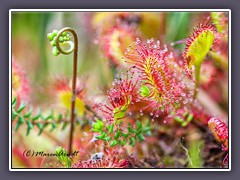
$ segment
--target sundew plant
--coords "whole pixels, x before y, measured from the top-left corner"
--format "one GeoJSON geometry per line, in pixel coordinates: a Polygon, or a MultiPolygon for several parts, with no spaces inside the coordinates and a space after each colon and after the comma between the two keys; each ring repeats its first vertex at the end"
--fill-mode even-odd
{"type": "Polygon", "coordinates": [[[96,168],[155,168],[159,169],[178,168],[206,168],[225,169],[229,168],[228,88],[229,12],[223,12],[46,12],[12,12],[11,16],[12,30],[12,48],[11,67],[12,77],[11,110],[12,168],[68,168],[73,169],[96,168]]]}

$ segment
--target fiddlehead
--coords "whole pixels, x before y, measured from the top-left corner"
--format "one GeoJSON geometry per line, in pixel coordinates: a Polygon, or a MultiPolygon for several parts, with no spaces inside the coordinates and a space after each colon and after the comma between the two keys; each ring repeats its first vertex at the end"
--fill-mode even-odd
{"type": "Polygon", "coordinates": [[[48,34],[48,37],[51,42],[51,44],[53,47],[52,53],[56,56],[60,54],[61,53],[65,55],[67,55],[73,52],[73,68],[72,87],[72,92],[71,107],[70,122],[71,120],[70,132],[69,143],[69,147],[68,152],[72,153],[72,144],[73,138],[74,124],[75,112],[74,114],[75,108],[76,92],[76,88],[77,68],[78,48],[78,36],[75,30],[69,27],[66,27],[58,31],[56,30],[55,30],[51,33],[48,34]],[[65,44],[67,44],[71,47],[67,50],[64,50],[61,46],[65,44]],[[70,42],[70,35],[66,32],[70,32],[72,35],[74,39],[74,44],[71,40],[70,42]]]}

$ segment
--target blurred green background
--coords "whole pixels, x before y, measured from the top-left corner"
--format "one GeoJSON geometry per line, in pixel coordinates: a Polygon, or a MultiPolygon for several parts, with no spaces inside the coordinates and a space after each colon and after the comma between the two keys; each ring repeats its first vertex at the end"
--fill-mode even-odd
{"type": "MultiPolygon", "coordinates": [[[[12,54],[15,59],[26,71],[32,87],[33,87],[31,98],[33,103],[40,105],[50,98],[45,94],[45,90],[52,79],[58,76],[64,76],[71,77],[72,71],[72,55],[61,55],[57,57],[53,56],[51,52],[52,48],[47,38],[47,33],[51,32],[55,29],[60,29],[68,26],[74,28],[78,32],[79,40],[78,75],[87,74],[89,78],[88,81],[91,87],[89,87],[90,93],[94,93],[100,83],[100,85],[109,85],[112,80],[111,71],[107,66],[107,61],[100,49],[98,44],[95,43],[96,33],[91,28],[91,18],[94,12],[16,12],[12,12],[12,54]]],[[[193,21],[195,17],[200,17],[199,13],[181,12],[164,12],[162,15],[165,21],[162,25],[161,30],[162,34],[158,37],[153,37],[156,39],[160,38],[164,40],[165,43],[169,43],[184,39],[189,33],[197,21],[193,21]]],[[[177,48],[183,49],[183,44],[174,46],[177,48]]]]}

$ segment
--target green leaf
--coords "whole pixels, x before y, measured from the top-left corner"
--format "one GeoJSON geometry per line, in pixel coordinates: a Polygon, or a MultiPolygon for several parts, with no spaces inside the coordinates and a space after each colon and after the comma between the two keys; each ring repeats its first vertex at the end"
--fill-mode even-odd
{"type": "Polygon", "coordinates": [[[18,118],[18,122],[22,123],[26,122],[25,121],[22,115],[21,114],[18,118]]]}
{"type": "Polygon", "coordinates": [[[119,143],[121,146],[125,146],[127,142],[126,140],[120,140],[119,143]]]}
{"type": "Polygon", "coordinates": [[[36,122],[36,124],[40,131],[39,130],[38,136],[41,135],[42,131],[43,133],[43,128],[44,128],[43,124],[42,124],[38,122],[37,124],[36,122]]]}
{"type": "Polygon", "coordinates": [[[130,135],[122,132],[121,131],[121,135],[125,138],[126,138],[130,135]]]}
{"type": "Polygon", "coordinates": [[[99,135],[94,137],[97,139],[101,139],[101,136],[99,135]]]}
{"type": "Polygon", "coordinates": [[[134,133],[137,132],[133,129],[131,124],[129,122],[128,127],[129,134],[130,133],[134,133]]]}
{"type": "Polygon", "coordinates": [[[63,116],[64,115],[60,114],[58,116],[58,121],[62,120],[63,116]]]}
{"type": "Polygon", "coordinates": [[[195,79],[196,87],[197,87],[199,82],[200,76],[200,71],[201,65],[208,52],[209,52],[213,44],[215,37],[213,32],[211,29],[207,29],[203,31],[198,35],[198,36],[194,38],[194,40],[188,48],[187,53],[186,51],[186,56],[185,58],[187,59],[188,67],[191,68],[194,64],[195,72],[195,79]]]}
{"type": "Polygon", "coordinates": [[[183,122],[182,122],[181,126],[185,127],[185,125],[186,127],[188,123],[185,121],[183,122]]]}
{"type": "Polygon", "coordinates": [[[52,119],[53,117],[53,115],[51,114],[45,117],[42,116],[42,119],[45,120],[52,119]]]}
{"type": "Polygon", "coordinates": [[[151,136],[152,135],[151,131],[148,131],[145,133],[147,136],[151,136]]]}
{"type": "Polygon", "coordinates": [[[119,120],[115,120],[116,124],[118,125],[122,123],[122,120],[120,118],[119,120]]]}
{"type": "Polygon", "coordinates": [[[97,129],[92,128],[92,131],[95,132],[101,132],[97,129]]]}
{"type": "Polygon", "coordinates": [[[115,146],[119,143],[118,142],[117,140],[114,140],[110,142],[110,147],[114,147],[115,146]]]}
{"type": "Polygon", "coordinates": [[[32,129],[33,127],[33,125],[31,121],[27,121],[27,124],[28,128],[32,129]]]}
{"type": "Polygon", "coordinates": [[[72,167],[72,163],[70,158],[68,158],[67,162],[66,160],[67,164],[66,162],[67,165],[67,168],[71,168],[72,167]]]}
{"type": "Polygon", "coordinates": [[[107,137],[107,133],[103,132],[102,132],[100,136],[102,138],[106,138],[107,137]]]}
{"type": "Polygon", "coordinates": [[[114,120],[119,122],[116,123],[119,124],[122,122],[117,120],[119,120],[125,117],[126,112],[128,108],[128,105],[127,105],[125,106],[124,106],[120,108],[118,107],[114,109],[114,120]]]}
{"type": "Polygon", "coordinates": [[[191,122],[193,118],[193,114],[189,114],[187,118],[187,122],[191,122]]]}
{"type": "Polygon", "coordinates": [[[51,126],[52,125],[51,133],[57,126],[58,125],[54,122],[52,122],[51,126]]]}
{"type": "Polygon", "coordinates": [[[138,129],[136,133],[136,135],[138,135],[142,133],[142,129],[138,129]]]}
{"type": "MultiPolygon", "coordinates": [[[[60,152],[64,150],[61,146],[60,146],[56,148],[56,153],[57,155],[61,153],[60,152]]],[[[61,158],[61,156],[57,156],[60,158],[61,158]]]]}
{"type": "Polygon", "coordinates": [[[110,141],[111,139],[111,137],[107,136],[109,137],[101,138],[105,141],[110,141]]]}
{"type": "Polygon", "coordinates": [[[58,157],[58,162],[67,168],[71,168],[71,163],[72,165],[71,159],[67,156],[68,152],[68,151],[61,147],[57,147],[56,149],[57,159],[58,157]]]}
{"type": "Polygon", "coordinates": [[[130,137],[130,144],[133,148],[135,146],[136,142],[136,141],[135,137],[130,137]]]}
{"type": "Polygon", "coordinates": [[[62,130],[65,130],[66,126],[67,128],[68,122],[64,121],[66,122],[63,123],[62,130]]]}
{"type": "Polygon", "coordinates": [[[93,123],[92,127],[93,125],[92,131],[97,132],[101,132],[104,126],[104,123],[102,121],[98,120],[94,123],[93,123]]]}
{"type": "Polygon", "coordinates": [[[26,135],[28,136],[30,132],[33,127],[33,124],[29,121],[27,121],[27,126],[28,126],[26,135]]]}
{"type": "Polygon", "coordinates": [[[121,132],[117,131],[119,132],[116,132],[115,136],[114,134],[114,139],[116,139],[117,140],[120,136],[121,132]]]}
{"type": "Polygon", "coordinates": [[[148,132],[153,128],[150,127],[144,127],[143,126],[142,131],[144,134],[148,132]]]}
{"type": "Polygon", "coordinates": [[[138,130],[142,129],[142,123],[139,121],[137,121],[136,124],[136,130],[138,130]]]}
{"type": "Polygon", "coordinates": [[[105,140],[105,139],[107,136],[108,135],[104,132],[103,132],[98,136],[95,137],[98,139],[105,140]]]}
{"type": "Polygon", "coordinates": [[[43,133],[44,128],[47,128],[45,127],[49,125],[47,124],[43,124],[41,130],[39,127],[40,130],[38,134],[38,136],[41,135],[42,131],[43,133]]]}
{"type": "Polygon", "coordinates": [[[12,108],[15,108],[17,100],[17,98],[15,96],[12,102],[12,108]]]}
{"type": "Polygon", "coordinates": [[[130,133],[135,133],[136,132],[132,127],[128,127],[129,134],[130,133]]]}
{"type": "Polygon", "coordinates": [[[38,114],[31,119],[34,121],[40,118],[41,116],[40,112],[39,114],[38,114]]]}
{"type": "Polygon", "coordinates": [[[183,115],[183,117],[186,117],[188,114],[188,110],[186,110],[183,115]]]}
{"type": "Polygon", "coordinates": [[[30,133],[31,129],[29,128],[27,128],[26,136],[28,136],[30,133]]]}
{"type": "Polygon", "coordinates": [[[177,116],[173,119],[176,121],[180,123],[183,123],[184,121],[184,120],[177,116]]]}
{"type": "Polygon", "coordinates": [[[141,134],[140,133],[137,137],[140,143],[141,142],[145,140],[145,137],[141,134]]]}
{"type": "Polygon", "coordinates": [[[17,113],[19,113],[27,106],[25,105],[22,103],[21,102],[19,109],[18,107],[17,113]]]}
{"type": "Polygon", "coordinates": [[[146,97],[150,94],[150,91],[148,87],[147,86],[143,86],[140,88],[141,96],[146,97]]]}
{"type": "Polygon", "coordinates": [[[18,113],[14,110],[12,110],[12,121],[17,117],[18,113]]]}
{"type": "Polygon", "coordinates": [[[31,108],[27,113],[27,114],[24,115],[24,118],[29,118],[32,112],[31,108]]]}
{"type": "Polygon", "coordinates": [[[114,129],[114,124],[113,122],[110,126],[109,124],[109,130],[108,128],[109,133],[113,133],[114,129]]]}
{"type": "Polygon", "coordinates": [[[18,121],[16,124],[15,128],[14,126],[14,131],[17,131],[20,126],[21,124],[23,124],[18,121]]]}
{"type": "Polygon", "coordinates": [[[189,168],[202,168],[203,163],[202,150],[204,146],[204,141],[200,140],[193,140],[195,141],[191,141],[189,147],[188,152],[185,153],[188,153],[189,164],[188,165],[189,168]]]}

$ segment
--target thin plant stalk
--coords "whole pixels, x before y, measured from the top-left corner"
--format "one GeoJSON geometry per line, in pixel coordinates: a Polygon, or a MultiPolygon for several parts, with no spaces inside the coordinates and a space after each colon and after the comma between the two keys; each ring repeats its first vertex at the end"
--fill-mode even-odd
{"type": "Polygon", "coordinates": [[[68,152],[71,153],[72,153],[72,145],[74,128],[75,110],[76,91],[76,86],[77,72],[77,68],[78,50],[78,36],[75,30],[69,27],[67,27],[60,30],[57,36],[56,45],[57,49],[63,54],[69,54],[73,51],[71,49],[67,51],[62,49],[59,42],[59,38],[63,32],[67,31],[71,33],[73,35],[74,41],[74,47],[73,52],[74,50],[73,59],[73,68],[72,85],[72,93],[71,104],[70,121],[70,132],[69,141],[68,152]]]}
{"type": "Polygon", "coordinates": [[[223,56],[215,52],[211,51],[210,50],[208,54],[212,59],[213,57],[213,60],[225,70],[227,71],[228,69],[228,62],[227,58],[226,58],[223,56]]]}

